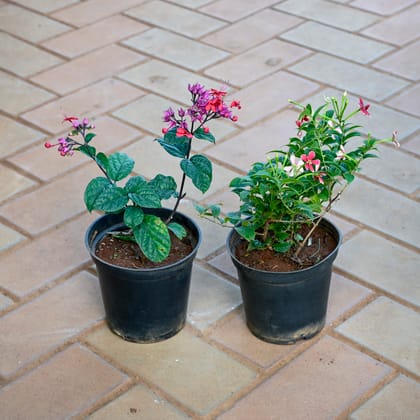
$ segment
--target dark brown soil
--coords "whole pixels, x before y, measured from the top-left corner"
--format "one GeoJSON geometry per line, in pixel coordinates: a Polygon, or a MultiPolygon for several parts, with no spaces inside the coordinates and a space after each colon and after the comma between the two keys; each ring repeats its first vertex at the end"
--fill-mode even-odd
{"type": "Polygon", "coordinates": [[[98,244],[95,254],[101,259],[111,264],[123,267],[132,268],[154,268],[169,265],[184,258],[191,253],[196,243],[191,233],[190,231],[182,241],[170,232],[172,245],[170,255],[163,261],[159,263],[155,263],[148,260],[144,255],[136,243],[119,239],[114,237],[110,234],[106,235],[98,244]]]}
{"type": "MultiPolygon", "coordinates": [[[[282,272],[295,271],[312,266],[328,256],[337,246],[337,241],[329,232],[325,231],[322,227],[318,226],[312,234],[312,242],[310,246],[305,245],[298,257],[298,259],[294,258],[295,248],[286,253],[278,253],[268,249],[256,250],[247,251],[248,244],[245,240],[241,240],[237,246],[235,255],[237,259],[247,266],[261,270],[266,271],[282,272]]],[[[308,226],[304,226],[300,232],[303,238],[309,230],[308,226]]]]}

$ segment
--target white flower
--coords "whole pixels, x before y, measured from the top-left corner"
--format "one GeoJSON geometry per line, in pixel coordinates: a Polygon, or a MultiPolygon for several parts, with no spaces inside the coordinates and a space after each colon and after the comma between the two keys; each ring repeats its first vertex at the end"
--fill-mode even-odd
{"type": "Polygon", "coordinates": [[[287,175],[292,177],[298,175],[304,171],[304,163],[301,159],[296,157],[295,155],[291,154],[290,157],[290,161],[291,165],[290,166],[286,166],[283,168],[287,175]]]}

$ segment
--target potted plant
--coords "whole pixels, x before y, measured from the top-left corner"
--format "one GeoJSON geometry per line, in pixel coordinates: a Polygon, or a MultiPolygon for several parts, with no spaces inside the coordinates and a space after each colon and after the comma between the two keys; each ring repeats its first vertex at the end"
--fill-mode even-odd
{"type": "Polygon", "coordinates": [[[76,150],[96,162],[101,175],[89,181],[84,193],[84,202],[89,212],[96,210],[105,213],[87,229],[85,243],[96,266],[99,277],[107,322],[112,331],[126,340],[138,342],[155,342],[171,337],[183,328],[186,317],[192,264],[200,243],[201,235],[199,228],[192,220],[177,210],[181,200],[186,196],[185,183],[187,176],[197,189],[204,193],[209,189],[212,179],[212,166],[208,158],[200,154],[193,154],[191,147],[193,139],[214,143],[215,139],[207,126],[208,121],[219,118],[236,121],[237,117],[233,115],[233,108],[240,108],[239,102],[233,101],[229,106],[224,102],[225,91],[206,88],[198,83],[187,86],[191,96],[191,104],[187,109],[181,108],[176,112],[170,108],[164,112],[163,120],[168,126],[162,129],[163,136],[156,140],[170,155],[180,160],[181,181],[179,188],[173,176],[158,174],[151,180],[139,175],[131,175],[135,162],[126,154],[117,152],[108,156],[91,145],[95,135],[92,131],[94,127],[87,118],[68,117],[63,120],[71,125],[71,130],[66,137],[59,138],[56,144],[45,143],[46,148],[56,147],[61,156],[72,156],[76,150]],[[162,201],[173,198],[175,204],[171,208],[162,208],[162,201]]]}
{"type": "Polygon", "coordinates": [[[356,113],[369,114],[368,107],[361,98],[356,110],[347,114],[349,100],[345,92],[341,99],[327,98],[325,104],[315,109],[309,104],[305,106],[292,101],[301,111],[297,121],[297,135],[291,138],[284,149],[269,152],[266,161],[254,163],[247,175],[233,179],[229,185],[241,202],[239,210],[221,217],[221,208],[216,205],[206,207],[196,206],[202,215],[212,217],[223,224],[234,225],[227,239],[227,247],[238,273],[248,327],[255,336],[272,343],[291,343],[314,336],[323,328],[325,322],[332,266],[341,242],[341,233],[325,216],[347,187],[352,182],[364,159],[374,157],[373,152],[379,143],[391,141],[398,145],[395,131],[391,139],[379,140],[369,136],[362,142],[358,126],[349,122],[356,113]]]}

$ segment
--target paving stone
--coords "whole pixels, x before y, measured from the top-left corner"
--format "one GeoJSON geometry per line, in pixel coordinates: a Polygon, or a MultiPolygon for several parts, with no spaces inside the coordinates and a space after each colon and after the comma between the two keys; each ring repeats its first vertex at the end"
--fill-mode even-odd
{"type": "Polygon", "coordinates": [[[24,6],[40,12],[47,13],[60,9],[75,3],[79,2],[81,0],[15,0],[15,3],[18,3],[24,6]]]}
{"type": "Polygon", "coordinates": [[[162,27],[169,30],[179,33],[192,38],[198,38],[225,25],[225,23],[219,20],[203,14],[171,4],[154,0],[129,10],[125,14],[150,24],[162,27]]]}
{"type": "Polygon", "coordinates": [[[420,305],[420,288],[417,283],[417,274],[420,261],[420,256],[416,253],[384,239],[368,231],[362,231],[344,244],[341,248],[338,257],[335,262],[335,266],[352,274],[365,281],[389,292],[416,305],[420,305]]]}
{"type": "Polygon", "coordinates": [[[209,44],[231,52],[237,53],[241,52],[268,40],[284,31],[293,27],[300,23],[301,19],[282,13],[271,10],[264,10],[252,16],[230,25],[203,38],[203,41],[209,44]]]}
{"type": "Polygon", "coordinates": [[[127,377],[86,348],[76,344],[55,356],[35,370],[0,390],[0,403],[2,407],[2,413],[5,418],[25,419],[63,419],[73,417],[127,381],[127,377]]]}
{"type": "Polygon", "coordinates": [[[309,19],[350,31],[357,31],[377,21],[378,17],[373,14],[369,13],[342,5],[329,2],[325,0],[305,0],[297,2],[292,0],[288,0],[275,6],[275,9],[281,10],[290,13],[309,19]]]}
{"type": "Polygon", "coordinates": [[[236,85],[241,87],[284,67],[304,57],[310,53],[309,50],[278,40],[271,40],[244,53],[237,55],[218,64],[205,71],[209,76],[223,80],[228,80],[230,84],[236,85]]]}
{"type": "MultiPolygon", "coordinates": [[[[9,161],[45,181],[63,173],[76,169],[89,161],[86,157],[78,154],[76,156],[61,158],[55,149],[46,150],[42,144],[38,144],[10,158],[9,161]]],[[[117,151],[122,147],[126,145],[136,138],[142,135],[139,131],[111,117],[104,116],[97,119],[92,120],[96,127],[92,132],[96,133],[96,137],[91,144],[101,151],[107,153],[117,151]]],[[[55,138],[48,140],[55,143],[58,137],[55,138]]],[[[67,132],[62,134],[66,136],[67,132]]]]}
{"type": "Polygon", "coordinates": [[[50,232],[20,247],[12,253],[0,256],[0,263],[2,270],[8,276],[0,276],[0,285],[11,292],[21,297],[57,279],[88,262],[90,258],[88,253],[84,246],[84,236],[86,228],[96,219],[95,215],[84,214],[84,215],[58,227],[50,232]]]}
{"type": "MultiPolygon", "coordinates": [[[[282,71],[279,71],[274,74],[258,81],[245,88],[235,92],[235,97],[241,101],[243,108],[240,112],[240,117],[237,124],[243,127],[247,127],[254,124],[273,113],[289,106],[289,99],[299,100],[302,98],[311,94],[319,88],[317,84],[282,71]],[[275,88],[281,86],[282,88],[275,88]]],[[[295,120],[290,120],[290,125],[295,120]]],[[[285,137],[286,141],[289,137],[285,137]]]]}
{"type": "Polygon", "coordinates": [[[334,209],[337,213],[341,214],[351,219],[358,221],[417,247],[419,246],[420,228],[418,222],[420,214],[420,209],[417,203],[398,194],[371,183],[362,179],[357,179],[347,190],[340,200],[335,204],[334,209]]]}
{"type": "Polygon", "coordinates": [[[121,40],[125,38],[146,30],[148,26],[127,17],[119,15],[115,15],[87,26],[64,34],[47,41],[42,44],[44,47],[70,58],[89,52],[93,50],[121,40]]]}
{"type": "Polygon", "coordinates": [[[0,293],[0,311],[1,311],[12,305],[14,303],[11,299],[4,295],[0,293]]]}
{"type": "Polygon", "coordinates": [[[403,143],[401,147],[404,149],[416,154],[420,156],[420,136],[416,136],[415,138],[411,139],[410,140],[403,143]]]}
{"type": "Polygon", "coordinates": [[[72,278],[12,312],[1,318],[0,329],[3,340],[2,351],[2,358],[0,364],[0,374],[6,377],[48,352],[54,349],[96,322],[103,318],[103,308],[98,280],[90,274],[82,272],[72,278]]]}
{"type": "Polygon", "coordinates": [[[261,9],[265,9],[278,2],[275,0],[261,0],[257,1],[253,0],[218,0],[207,6],[201,8],[200,11],[218,18],[232,22],[242,19],[247,16],[254,14],[261,9]]]}
{"type": "Polygon", "coordinates": [[[195,9],[200,7],[206,4],[211,2],[213,0],[170,0],[172,4],[173,3],[195,9]]]}
{"type": "Polygon", "coordinates": [[[52,133],[57,134],[62,132],[64,127],[62,122],[64,115],[70,115],[74,113],[88,117],[99,115],[109,110],[122,105],[143,95],[143,91],[118,80],[111,79],[107,79],[82,89],[72,94],[56,100],[22,115],[22,118],[52,133]]]}
{"type": "Polygon", "coordinates": [[[20,7],[10,4],[2,7],[0,18],[0,29],[10,33],[33,43],[36,43],[55,36],[72,29],[70,27],[54,20],[20,7]]]}
{"type": "Polygon", "coordinates": [[[162,57],[166,60],[192,70],[200,70],[210,65],[227,57],[229,54],[221,50],[167,31],[158,28],[154,28],[141,34],[124,41],[123,44],[156,57],[162,57]]]}
{"type": "Polygon", "coordinates": [[[322,83],[328,84],[343,90],[347,90],[363,97],[375,100],[380,101],[398,92],[408,85],[407,82],[399,78],[373,70],[369,68],[320,53],[316,54],[290,67],[290,71],[294,72],[302,76],[317,80],[322,83]]]}
{"type": "Polygon", "coordinates": [[[195,83],[200,83],[206,86],[206,88],[216,88],[220,87],[220,83],[193,73],[165,63],[161,61],[152,59],[143,64],[134,67],[118,75],[122,79],[127,81],[135,85],[139,86],[166,97],[189,104],[190,102],[190,94],[187,89],[188,84],[195,83]]]}
{"type": "Polygon", "coordinates": [[[363,163],[361,173],[374,180],[380,180],[380,182],[399,190],[408,194],[415,192],[420,185],[420,160],[400,150],[396,150],[393,146],[387,147],[384,146],[379,148],[378,155],[381,160],[374,159],[370,159],[363,163]]]}
{"type": "Polygon", "coordinates": [[[403,45],[417,38],[418,36],[418,24],[420,17],[420,5],[418,4],[410,8],[405,10],[398,14],[383,20],[374,25],[371,26],[363,31],[362,34],[387,42],[397,45],[403,45]]]}
{"type": "Polygon", "coordinates": [[[419,80],[420,76],[420,65],[417,58],[420,54],[420,40],[391,54],[375,63],[374,67],[415,81],[419,80]]]}
{"type": "Polygon", "coordinates": [[[27,147],[36,142],[40,142],[45,138],[44,134],[40,132],[6,117],[7,116],[0,115],[0,135],[1,139],[0,146],[0,157],[4,157],[14,153],[19,150],[27,147]]]}
{"type": "Polygon", "coordinates": [[[149,420],[174,420],[189,419],[190,417],[180,411],[162,398],[156,393],[149,389],[141,385],[136,385],[128,391],[91,415],[86,418],[90,420],[130,420],[135,416],[149,420]]]}
{"type": "Polygon", "coordinates": [[[250,383],[255,378],[255,373],[251,370],[217,349],[211,346],[185,329],[175,336],[166,341],[140,346],[138,344],[126,342],[117,337],[105,327],[96,331],[87,337],[88,342],[109,357],[136,374],[155,384],[174,398],[200,415],[204,415],[250,383]]]}
{"type": "Polygon", "coordinates": [[[326,336],[268,379],[258,387],[249,393],[224,414],[218,418],[222,419],[269,418],[275,413],[284,412],[287,406],[286,416],[290,419],[317,418],[321,419],[337,417],[339,413],[345,410],[355,399],[374,386],[391,370],[381,363],[330,337],[326,336]]]}
{"type": "MultiPolygon", "coordinates": [[[[1,207],[0,208],[0,213],[3,217],[19,226],[32,235],[36,235],[44,231],[62,223],[67,219],[72,217],[85,211],[85,206],[83,198],[84,190],[91,179],[102,174],[97,166],[93,164],[84,167],[64,177],[58,179],[1,207]],[[31,207],[31,211],[26,210],[31,207]]],[[[60,155],[55,158],[61,159],[60,155]]]]}
{"type": "Polygon", "coordinates": [[[336,227],[340,230],[343,237],[344,237],[357,228],[358,227],[354,224],[349,222],[341,218],[336,216],[335,214],[329,213],[328,213],[326,217],[329,220],[336,225],[336,227]]]}
{"type": "Polygon", "coordinates": [[[55,95],[24,81],[19,78],[12,76],[0,70],[0,89],[2,93],[0,97],[0,108],[5,112],[13,115],[17,115],[34,107],[38,106],[47,101],[55,98],[55,95]]]}
{"type": "Polygon", "coordinates": [[[377,58],[394,49],[386,44],[371,40],[353,33],[350,33],[321,24],[309,21],[281,35],[282,39],[288,40],[313,49],[363,64],[369,63],[377,58]]]}
{"type": "Polygon", "coordinates": [[[104,79],[111,76],[115,73],[140,62],[145,60],[145,57],[129,50],[115,45],[111,45],[100,49],[44,72],[32,78],[32,81],[47,87],[61,94],[66,94],[85,86],[100,79],[104,79]]]}
{"type": "Polygon", "coordinates": [[[16,231],[8,227],[1,223],[0,224],[0,252],[5,250],[17,244],[23,240],[25,239],[25,237],[16,231]]]}
{"type": "Polygon", "coordinates": [[[234,309],[242,303],[239,287],[225,280],[211,272],[195,265],[193,270],[189,304],[188,309],[188,322],[198,329],[202,331],[234,309]]]}
{"type": "Polygon", "coordinates": [[[420,84],[416,84],[400,93],[400,94],[387,101],[387,104],[409,114],[415,115],[420,118],[420,102],[417,100],[420,94],[420,84]]]}
{"type": "Polygon", "coordinates": [[[397,364],[418,375],[420,371],[420,349],[418,345],[420,338],[420,315],[412,310],[400,304],[385,297],[380,297],[335,329],[348,338],[391,360],[397,364]]]}
{"type": "Polygon", "coordinates": [[[71,6],[52,14],[52,17],[59,20],[79,27],[83,27],[89,24],[102,19],[122,12],[126,9],[140,4],[147,0],[120,0],[116,2],[115,0],[89,0],[91,1],[84,2],[78,1],[76,5],[71,6]]]}
{"type": "MultiPolygon", "coordinates": [[[[146,137],[135,144],[124,148],[123,152],[132,157],[136,162],[134,169],[135,172],[144,176],[150,179],[155,177],[158,173],[163,172],[167,175],[173,176],[177,183],[180,184],[182,173],[179,165],[180,159],[170,156],[152,137],[146,137]],[[156,166],[156,162],[159,162],[159,167],[156,166]]],[[[208,191],[204,195],[194,187],[190,179],[187,178],[185,191],[187,192],[187,199],[202,200],[227,185],[233,177],[238,176],[234,172],[213,162],[213,177],[212,184],[208,191]]]]}
{"type": "Polygon", "coordinates": [[[0,179],[7,180],[7,182],[2,182],[0,185],[0,203],[10,197],[26,189],[36,185],[36,183],[28,178],[9,168],[0,163],[0,179]]]}
{"type": "Polygon", "coordinates": [[[392,2],[381,0],[371,0],[367,2],[363,0],[356,0],[351,2],[351,6],[375,13],[385,15],[390,15],[395,13],[403,9],[416,3],[416,0],[393,0],[392,2]]]}
{"type": "Polygon", "coordinates": [[[415,420],[418,416],[420,409],[420,384],[405,376],[399,375],[396,379],[386,386],[372,398],[351,414],[349,418],[352,420],[369,420],[374,418],[391,419],[415,420]]]}
{"type": "Polygon", "coordinates": [[[222,272],[234,278],[237,278],[237,272],[235,267],[232,262],[231,258],[228,252],[226,251],[225,251],[221,254],[220,254],[213,258],[208,261],[209,264],[222,272]]]}

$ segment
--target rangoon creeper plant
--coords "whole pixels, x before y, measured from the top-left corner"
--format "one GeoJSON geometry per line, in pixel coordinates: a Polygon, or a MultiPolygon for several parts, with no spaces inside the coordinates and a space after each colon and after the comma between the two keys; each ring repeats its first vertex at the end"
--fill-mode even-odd
{"type": "Polygon", "coordinates": [[[357,139],[361,137],[360,126],[350,123],[351,118],[360,112],[366,116],[370,115],[368,110],[370,105],[365,105],[360,97],[358,109],[346,114],[349,100],[345,92],[340,99],[326,98],[325,104],[315,109],[309,104],[305,106],[293,101],[289,101],[300,108],[301,112],[297,121],[297,135],[291,138],[284,149],[269,152],[267,161],[254,163],[246,176],[234,178],[230,184],[231,191],[239,197],[241,203],[238,211],[228,213],[226,217],[221,217],[221,208],[217,205],[206,207],[195,205],[202,215],[214,218],[220,223],[233,225],[238,234],[248,242],[248,250],[267,248],[279,253],[285,253],[300,264],[299,254],[324,216],[328,212],[354,178],[363,160],[376,156],[373,152],[380,143],[393,142],[398,146],[395,131],[391,138],[382,140],[372,138],[369,134],[363,142],[357,139]],[[310,225],[310,230],[304,238],[300,233],[302,225],[310,225]]]}
{"type": "Polygon", "coordinates": [[[118,238],[136,242],[147,259],[157,263],[166,259],[170,252],[171,246],[170,231],[182,240],[187,233],[183,226],[172,221],[180,202],[185,196],[185,182],[187,177],[191,179],[194,186],[204,194],[209,188],[212,181],[212,164],[206,156],[199,154],[193,154],[191,149],[193,138],[214,143],[215,139],[206,124],[211,120],[221,118],[237,121],[237,116],[233,115],[233,109],[241,107],[239,101],[232,101],[229,106],[223,101],[227,91],[222,90],[208,89],[198,83],[187,85],[191,96],[191,106],[185,109],[180,107],[176,113],[171,107],[164,112],[163,121],[168,124],[162,131],[163,136],[155,140],[171,155],[179,159],[182,176],[179,189],[174,177],[160,174],[149,180],[141,176],[130,176],[136,162],[125,153],[116,152],[108,156],[91,145],[91,141],[97,135],[91,131],[94,127],[87,118],[68,117],[63,120],[71,124],[71,130],[66,137],[59,138],[56,144],[44,143],[46,148],[56,147],[61,156],[72,156],[76,150],[82,153],[95,162],[102,174],[89,182],[84,192],[84,202],[89,212],[96,210],[108,213],[124,213],[123,221],[129,229],[127,232],[118,232],[118,238]],[[175,204],[169,217],[165,221],[154,215],[144,213],[143,208],[162,208],[162,201],[176,197],[175,204]],[[125,182],[121,186],[118,182],[125,182]]]}

